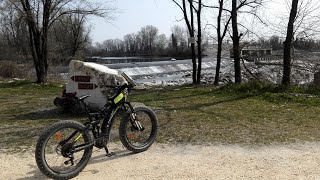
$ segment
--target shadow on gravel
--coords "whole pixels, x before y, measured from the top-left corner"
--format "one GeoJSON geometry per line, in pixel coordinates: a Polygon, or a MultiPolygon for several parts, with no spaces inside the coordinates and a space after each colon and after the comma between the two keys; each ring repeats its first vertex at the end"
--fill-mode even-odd
{"type": "Polygon", "coordinates": [[[32,171],[29,172],[25,175],[33,175],[30,177],[25,177],[16,179],[19,180],[37,180],[42,179],[40,180],[51,179],[49,178],[48,178],[44,175],[43,175],[36,165],[30,164],[28,164],[32,170],[32,171]]]}
{"type": "MultiPolygon", "coordinates": [[[[97,156],[91,157],[91,158],[88,164],[94,164],[108,161],[115,160],[121,158],[122,158],[136,154],[136,153],[126,150],[122,150],[114,152],[116,154],[110,157],[107,157],[105,153],[102,154],[97,156]]],[[[93,154],[94,156],[94,153],[93,154]]]]}
{"type": "MultiPolygon", "coordinates": [[[[119,158],[123,158],[134,154],[136,154],[132,152],[127,150],[119,150],[121,151],[116,151],[114,155],[112,157],[108,157],[104,154],[92,157],[91,158],[88,164],[94,164],[108,161],[115,160],[119,158]]],[[[42,173],[35,164],[28,164],[32,170],[26,174],[27,176],[32,175],[31,177],[25,177],[16,179],[19,180],[37,180],[42,179],[40,180],[51,179],[42,174],[42,173]]],[[[97,173],[98,173],[98,171],[90,170],[90,172],[94,174],[97,173]]],[[[86,169],[84,169],[83,172],[86,172],[86,169]]],[[[81,175],[81,172],[80,173],[81,175]]]]}

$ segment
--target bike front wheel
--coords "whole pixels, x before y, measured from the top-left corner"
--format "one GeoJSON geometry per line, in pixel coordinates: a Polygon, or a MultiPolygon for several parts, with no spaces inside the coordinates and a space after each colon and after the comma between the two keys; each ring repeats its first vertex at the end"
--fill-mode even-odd
{"type": "Polygon", "coordinates": [[[156,138],[158,129],[157,117],[153,110],[147,107],[141,106],[142,107],[138,107],[134,108],[135,114],[134,112],[135,119],[132,115],[132,112],[127,113],[123,119],[121,120],[119,128],[119,136],[122,143],[127,149],[133,152],[137,153],[142,152],[148,149],[154,142],[156,138]],[[137,127],[137,124],[139,124],[142,128],[137,127]]]}
{"type": "Polygon", "coordinates": [[[90,145],[91,141],[91,137],[88,132],[84,132],[85,126],[79,122],[73,121],[61,121],[54,124],[45,130],[40,136],[37,142],[35,153],[35,157],[37,165],[43,174],[51,178],[56,179],[69,179],[75,177],[81,172],[88,162],[91,156],[93,146],[90,145]]]}

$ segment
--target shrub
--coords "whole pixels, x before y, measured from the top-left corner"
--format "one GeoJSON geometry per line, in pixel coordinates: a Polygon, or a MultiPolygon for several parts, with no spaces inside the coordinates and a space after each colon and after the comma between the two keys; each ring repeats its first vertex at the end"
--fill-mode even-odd
{"type": "Polygon", "coordinates": [[[303,94],[308,95],[306,94],[313,95],[320,95],[320,86],[317,86],[313,84],[303,85],[298,85],[284,86],[270,83],[266,82],[250,81],[245,83],[239,84],[229,84],[220,88],[220,90],[224,91],[225,92],[238,93],[254,95],[260,95],[265,93],[269,94],[274,93],[281,93],[294,94],[298,95],[299,94],[303,94]]]}
{"type": "Polygon", "coordinates": [[[225,86],[222,87],[221,90],[229,92],[238,93],[242,93],[257,94],[255,95],[267,92],[270,92],[275,93],[281,91],[281,87],[280,87],[277,85],[266,82],[252,81],[250,81],[245,83],[239,84],[229,84],[225,86]]]}
{"type": "Polygon", "coordinates": [[[21,73],[20,71],[19,73],[19,69],[16,63],[8,61],[4,61],[6,62],[1,62],[0,65],[0,76],[2,76],[4,78],[12,78],[19,77],[21,73]]]}

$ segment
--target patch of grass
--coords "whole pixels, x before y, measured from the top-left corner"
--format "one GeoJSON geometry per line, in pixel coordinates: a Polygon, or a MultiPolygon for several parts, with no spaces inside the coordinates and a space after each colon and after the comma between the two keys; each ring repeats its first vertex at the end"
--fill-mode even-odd
{"type": "MultiPolygon", "coordinates": [[[[218,88],[211,86],[202,87],[186,86],[158,88],[134,91],[130,98],[130,102],[140,102],[155,109],[159,120],[159,132],[157,141],[162,143],[227,144],[254,145],[260,144],[287,143],[301,141],[318,141],[320,137],[320,100],[315,96],[296,96],[292,89],[287,92],[284,88],[267,84],[258,84],[253,82],[250,84],[234,85],[218,88]]],[[[65,119],[83,120],[84,119],[69,114],[65,114],[55,108],[52,102],[54,98],[60,94],[61,89],[59,84],[40,85],[29,82],[14,82],[14,84],[0,83],[0,119],[1,123],[0,132],[0,144],[3,148],[35,145],[37,137],[44,127],[57,121],[65,119]]],[[[296,88],[294,92],[299,92],[296,88]]]]}
{"type": "Polygon", "coordinates": [[[274,93],[278,92],[283,91],[283,88],[281,86],[277,86],[277,85],[265,82],[251,81],[247,82],[249,83],[237,84],[229,84],[220,88],[220,89],[222,92],[239,93],[243,93],[247,94],[258,95],[262,93],[269,92],[274,93]]]}
{"type": "Polygon", "coordinates": [[[171,142],[194,143],[245,144],[267,144],[285,142],[308,141],[317,141],[320,137],[320,133],[318,130],[320,127],[320,100],[316,97],[295,96],[285,92],[285,88],[274,85],[251,83],[239,85],[230,85],[217,89],[214,87],[171,87],[158,90],[153,90],[149,93],[145,92],[138,92],[133,97],[133,101],[141,101],[148,105],[158,109],[160,128],[158,141],[166,143],[171,142]]]}
{"type": "Polygon", "coordinates": [[[16,147],[23,145],[28,145],[26,146],[34,145],[38,135],[46,125],[62,119],[75,118],[66,114],[62,114],[60,111],[56,110],[53,104],[53,99],[61,93],[61,88],[59,84],[36,84],[29,81],[14,81],[12,82],[4,82],[0,83],[0,121],[1,125],[0,130],[0,144],[1,148],[16,147]]]}
{"type": "Polygon", "coordinates": [[[320,96],[320,86],[318,85],[310,85],[306,87],[305,93],[312,94],[320,96]]]}

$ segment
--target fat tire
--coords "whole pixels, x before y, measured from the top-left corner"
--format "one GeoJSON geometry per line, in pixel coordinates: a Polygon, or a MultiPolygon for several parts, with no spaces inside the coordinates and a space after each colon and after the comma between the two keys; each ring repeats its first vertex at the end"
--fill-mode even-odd
{"type": "MultiPolygon", "coordinates": [[[[57,179],[70,179],[76,176],[84,169],[88,162],[92,154],[92,147],[84,150],[84,153],[81,159],[81,162],[79,162],[78,167],[74,170],[70,172],[66,173],[58,173],[49,168],[46,162],[44,152],[45,146],[48,140],[52,135],[52,134],[58,130],[60,130],[66,128],[74,128],[79,130],[82,132],[84,131],[85,127],[84,125],[80,123],[75,121],[71,121],[67,120],[68,121],[61,121],[54,124],[45,129],[38,139],[35,151],[35,158],[37,165],[41,172],[50,178],[57,179]]],[[[82,135],[86,143],[87,142],[91,142],[91,137],[88,131],[82,135]]]]}
{"type": "Polygon", "coordinates": [[[134,146],[129,142],[126,131],[126,127],[128,123],[131,112],[132,111],[127,112],[123,119],[121,120],[119,128],[119,136],[120,140],[125,147],[127,149],[135,153],[139,153],[145,151],[153,144],[156,139],[158,128],[158,126],[157,117],[155,113],[151,108],[144,106],[138,106],[134,107],[135,112],[141,112],[141,111],[147,114],[149,117],[151,121],[152,125],[151,133],[149,138],[146,143],[139,147],[135,146],[134,146]]]}

